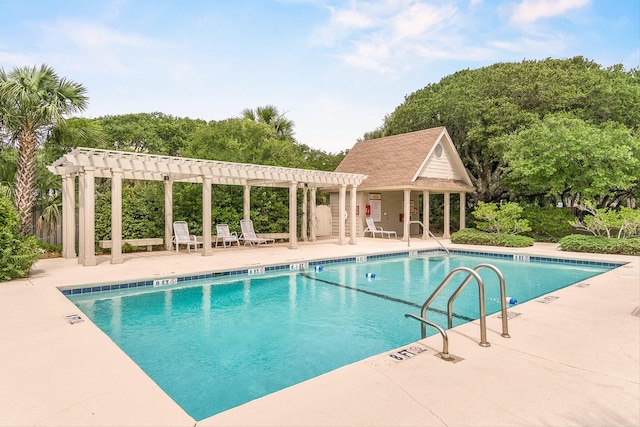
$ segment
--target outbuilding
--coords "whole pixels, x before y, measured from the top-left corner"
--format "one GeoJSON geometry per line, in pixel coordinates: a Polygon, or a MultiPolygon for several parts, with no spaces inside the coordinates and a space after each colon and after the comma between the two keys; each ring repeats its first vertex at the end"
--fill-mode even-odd
{"type": "Polygon", "coordinates": [[[451,194],[459,200],[459,229],[465,228],[466,193],[475,191],[471,180],[445,126],[402,134],[357,142],[337,168],[336,172],[367,175],[350,196],[350,207],[344,206],[346,186],[332,189],[330,199],[334,235],[344,235],[343,226],[350,235],[350,227],[355,222],[356,234],[361,235],[366,226],[366,216],[372,217],[376,225],[390,231],[394,231],[406,241],[409,236],[419,236],[426,239],[430,234],[430,197],[443,194],[443,221],[442,237],[450,239],[451,227],[451,194]],[[344,219],[355,216],[354,222],[344,219]]]}

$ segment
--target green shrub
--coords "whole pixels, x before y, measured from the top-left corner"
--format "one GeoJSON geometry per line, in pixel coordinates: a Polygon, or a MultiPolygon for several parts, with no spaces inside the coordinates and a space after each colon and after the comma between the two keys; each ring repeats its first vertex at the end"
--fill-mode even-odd
{"type": "Polygon", "coordinates": [[[32,236],[22,238],[19,234],[19,217],[8,196],[0,193],[0,281],[6,281],[17,278],[28,276],[30,269],[39,257],[40,252],[38,248],[38,243],[36,238],[32,236]]]}
{"type": "Polygon", "coordinates": [[[498,233],[489,233],[479,230],[471,228],[466,228],[452,234],[451,239],[451,243],[462,244],[482,245],[491,246],[516,247],[525,247],[532,246],[534,242],[532,238],[524,236],[518,236],[510,234],[498,233]]]}
{"type": "Polygon", "coordinates": [[[625,239],[613,239],[601,236],[571,235],[563,238],[559,242],[562,250],[565,251],[594,253],[633,255],[640,255],[640,237],[625,239]]]}
{"type": "Polygon", "coordinates": [[[552,206],[541,207],[535,206],[529,206],[524,208],[523,213],[523,218],[527,219],[532,231],[523,234],[533,238],[537,241],[546,242],[558,242],[561,238],[575,233],[574,225],[575,217],[569,208],[559,208],[552,206]]]}
{"type": "Polygon", "coordinates": [[[516,202],[510,202],[504,203],[499,206],[491,203],[478,202],[478,204],[471,215],[477,220],[476,225],[477,229],[493,233],[517,234],[526,232],[532,230],[529,226],[528,220],[521,218],[523,210],[516,202]]]}

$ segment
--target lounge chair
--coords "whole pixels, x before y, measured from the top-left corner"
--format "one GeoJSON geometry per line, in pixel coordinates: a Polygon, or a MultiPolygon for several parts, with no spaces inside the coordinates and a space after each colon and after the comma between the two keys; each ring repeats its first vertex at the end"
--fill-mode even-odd
{"type": "Polygon", "coordinates": [[[217,247],[220,240],[223,244],[223,247],[226,248],[228,243],[230,247],[234,243],[239,244],[239,239],[236,232],[230,232],[228,224],[216,224],[216,239],[215,246],[217,247]]]}
{"type": "Polygon", "coordinates": [[[363,232],[362,237],[364,237],[365,233],[369,232],[374,239],[376,236],[376,234],[380,234],[382,237],[386,235],[390,240],[392,234],[397,240],[397,233],[394,231],[386,231],[381,228],[383,227],[377,227],[374,222],[372,217],[366,217],[366,221],[367,225],[363,232]]]}
{"type": "Polygon", "coordinates": [[[254,230],[253,224],[251,220],[241,220],[240,223],[242,232],[241,239],[244,240],[244,246],[248,243],[253,247],[254,242],[258,246],[261,244],[275,243],[275,239],[261,238],[257,236],[254,230]]]}
{"type": "Polygon", "coordinates": [[[198,245],[204,246],[204,243],[197,241],[196,235],[190,235],[187,223],[184,221],[175,221],[173,224],[173,231],[174,233],[172,241],[175,245],[176,249],[176,252],[178,252],[179,245],[186,245],[190,254],[190,248],[194,246],[196,253],[198,245]]]}

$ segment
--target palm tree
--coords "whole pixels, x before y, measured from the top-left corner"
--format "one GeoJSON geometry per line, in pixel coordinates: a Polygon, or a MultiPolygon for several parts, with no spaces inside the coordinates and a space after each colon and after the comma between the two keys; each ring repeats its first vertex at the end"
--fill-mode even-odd
{"type": "Polygon", "coordinates": [[[293,130],[294,122],[285,118],[285,113],[280,113],[277,107],[271,105],[267,105],[262,107],[257,107],[255,110],[246,108],[242,112],[242,118],[259,123],[263,123],[271,127],[275,132],[277,138],[285,140],[288,139],[293,139],[294,134],[293,130]]]}
{"type": "Polygon", "coordinates": [[[39,69],[26,67],[13,69],[9,74],[0,68],[0,127],[4,128],[11,136],[12,141],[18,141],[18,160],[14,192],[14,204],[20,215],[20,234],[30,236],[33,232],[31,216],[35,201],[36,155],[39,142],[55,124],[63,122],[67,114],[84,110],[88,104],[86,90],[81,84],[59,77],[51,67],[44,64],[39,69]]]}

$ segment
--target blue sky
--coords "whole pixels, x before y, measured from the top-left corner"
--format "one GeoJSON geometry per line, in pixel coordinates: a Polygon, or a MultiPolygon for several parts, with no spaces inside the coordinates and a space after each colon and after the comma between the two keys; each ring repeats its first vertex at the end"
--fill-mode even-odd
{"type": "Polygon", "coordinates": [[[90,104],[82,116],[89,117],[158,111],[172,116],[217,120],[240,116],[241,110],[270,104],[280,108],[295,125],[295,138],[301,143],[332,153],[350,148],[366,132],[374,130],[411,93],[461,69],[474,69],[500,62],[583,56],[605,66],[622,63],[627,70],[640,67],[640,0],[386,0],[372,1],[287,0],[0,0],[0,66],[7,71],[17,66],[38,66],[45,62],[62,75],[87,87],[90,104]]]}

